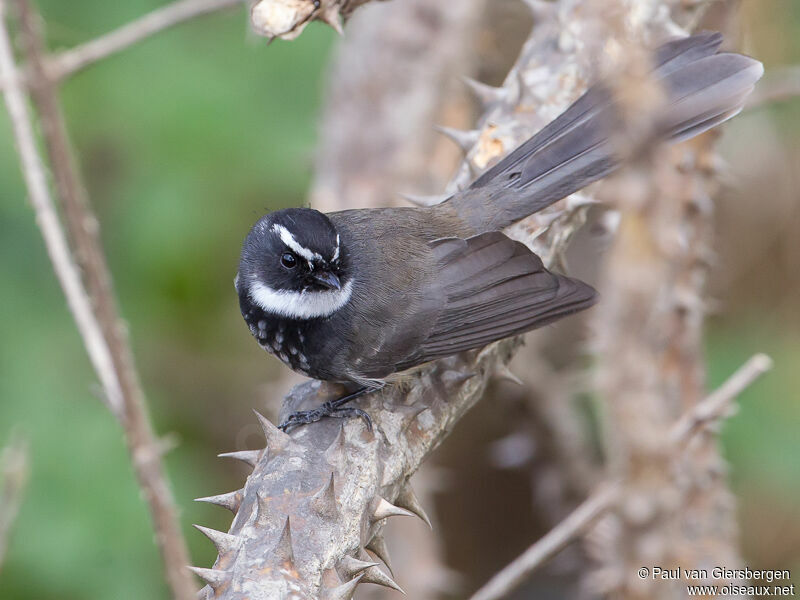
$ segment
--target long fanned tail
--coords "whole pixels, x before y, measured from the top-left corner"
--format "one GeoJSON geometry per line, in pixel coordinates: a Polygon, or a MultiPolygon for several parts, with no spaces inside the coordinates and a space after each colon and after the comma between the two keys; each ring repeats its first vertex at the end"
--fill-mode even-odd
{"type": "MultiPolygon", "coordinates": [[[[610,173],[620,164],[620,154],[615,148],[621,110],[606,87],[596,84],[562,114],[475,181],[470,188],[450,199],[458,213],[480,231],[499,230],[540,210],[610,173]]],[[[666,98],[654,116],[655,134],[663,140],[684,140],[699,134],[736,115],[764,71],[761,63],[749,57],[732,53],[718,52],[723,38],[717,33],[704,33],[666,43],[656,51],[654,76],[661,85],[666,98]]]]}

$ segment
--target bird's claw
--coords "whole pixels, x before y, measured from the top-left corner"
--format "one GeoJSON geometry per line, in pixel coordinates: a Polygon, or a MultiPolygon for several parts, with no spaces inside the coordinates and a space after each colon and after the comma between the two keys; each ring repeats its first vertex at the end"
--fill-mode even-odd
{"type": "Polygon", "coordinates": [[[290,414],[286,420],[278,426],[284,433],[290,428],[319,421],[325,417],[342,418],[360,417],[364,422],[370,432],[372,431],[372,419],[364,410],[351,407],[339,407],[331,402],[326,402],[314,410],[300,411],[290,414]]]}

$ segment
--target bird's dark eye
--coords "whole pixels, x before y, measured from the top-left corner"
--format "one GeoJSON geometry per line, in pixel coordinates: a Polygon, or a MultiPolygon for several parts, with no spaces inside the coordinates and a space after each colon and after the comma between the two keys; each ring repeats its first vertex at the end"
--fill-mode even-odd
{"type": "Polygon", "coordinates": [[[289,252],[285,252],[281,257],[281,263],[285,268],[289,269],[293,269],[297,264],[297,260],[294,254],[289,252]]]}

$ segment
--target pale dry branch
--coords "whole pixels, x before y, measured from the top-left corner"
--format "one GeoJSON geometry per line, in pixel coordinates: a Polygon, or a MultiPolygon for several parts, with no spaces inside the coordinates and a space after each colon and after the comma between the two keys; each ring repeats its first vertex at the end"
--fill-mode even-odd
{"type": "Polygon", "coordinates": [[[55,81],[61,81],[92,64],[119,52],[159,32],[202,16],[244,4],[247,0],[179,0],[155,10],[102,36],[56,55],[47,58],[44,62],[48,76],[55,81]]]}
{"type": "Polygon", "coordinates": [[[758,354],[752,357],[718,388],[686,414],[674,425],[670,432],[670,437],[674,443],[684,442],[694,433],[711,424],[726,418],[735,407],[735,399],[740,394],[756,380],[771,369],[773,365],[772,359],[764,354],[758,354]]]}
{"type": "Polygon", "coordinates": [[[55,269],[81,330],[88,329],[83,339],[90,355],[99,354],[92,362],[104,388],[105,398],[123,427],[134,470],[151,513],[157,542],[165,564],[167,580],[176,599],[187,600],[194,596],[194,586],[185,568],[189,555],[180,529],[177,511],[164,472],[159,444],[151,428],[131,351],[115,301],[111,277],[99,239],[97,220],[92,211],[72,159],[68,136],[58,100],[57,82],[49,77],[44,62],[44,42],[39,26],[40,19],[29,0],[16,0],[20,18],[20,36],[30,72],[28,78],[33,101],[41,117],[43,139],[53,170],[58,199],[62,204],[67,228],[83,273],[83,280],[74,261],[53,205],[45,177],[43,161],[38,154],[22,88],[5,33],[2,47],[4,79],[10,83],[6,91],[7,103],[15,125],[15,132],[30,196],[55,269]]]}
{"type": "Polygon", "coordinates": [[[618,500],[619,488],[613,485],[608,485],[594,493],[563,520],[516,559],[499,572],[473,595],[469,600],[500,600],[516,589],[538,568],[553,557],[569,544],[582,536],[593,524],[601,516],[618,500]]]}
{"type": "Polygon", "coordinates": [[[29,476],[29,455],[27,442],[19,436],[12,436],[11,440],[0,453],[0,572],[9,546],[12,527],[15,522],[21,506],[29,476]]]}
{"type": "MultiPolygon", "coordinates": [[[[613,182],[612,194],[621,213],[619,227],[605,270],[604,299],[595,315],[599,360],[597,382],[606,407],[605,443],[609,459],[609,475],[621,485],[620,504],[606,516],[594,552],[599,564],[586,581],[587,588],[601,594],[629,600],[645,598],[664,600],[685,597],[685,589],[680,583],[642,579],[636,575],[644,556],[649,564],[697,566],[709,564],[740,565],[733,502],[724,477],[725,469],[714,436],[699,436],[681,452],[670,452],[670,431],[664,424],[673,423],[700,403],[705,393],[702,334],[705,306],[703,295],[709,261],[713,206],[712,197],[716,189],[714,144],[718,134],[712,132],[683,145],[643,152],[634,166],[613,182]]],[[[622,61],[631,74],[640,73],[642,57],[637,52],[648,25],[630,17],[640,13],[643,3],[620,0],[598,2],[596,8],[609,14],[620,48],[622,61]]],[[[646,133],[649,123],[635,118],[642,102],[646,105],[648,80],[624,77],[617,81],[615,93],[631,100],[629,126],[646,133]]],[[[660,2],[647,3],[656,9],[660,2]]]]}
{"type": "MultiPolygon", "coordinates": [[[[535,571],[569,544],[584,535],[598,519],[614,507],[619,500],[623,487],[618,483],[607,483],[594,493],[555,527],[531,546],[520,556],[504,568],[472,596],[469,600],[500,600],[516,589],[535,571]]],[[[700,432],[702,426],[721,421],[730,416],[737,396],[771,368],[772,360],[762,353],[752,357],[718,388],[678,420],[670,430],[668,455],[675,458],[684,450],[683,445],[700,432]]]]}
{"type": "Polygon", "coordinates": [[[116,376],[110,351],[99,324],[92,310],[91,302],[83,286],[78,268],[72,258],[64,232],[61,228],[48,186],[45,167],[38,153],[32,120],[28,110],[19,70],[16,66],[5,21],[8,0],[0,0],[0,78],[7,83],[5,99],[30,201],[36,214],[37,223],[42,233],[49,256],[72,313],[104,392],[103,398],[110,409],[118,418],[123,414],[121,384],[116,376]]]}

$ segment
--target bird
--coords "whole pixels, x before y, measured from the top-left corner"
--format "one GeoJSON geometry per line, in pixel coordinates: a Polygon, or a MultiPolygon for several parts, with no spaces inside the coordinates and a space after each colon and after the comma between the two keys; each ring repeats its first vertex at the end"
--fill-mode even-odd
{"type": "MultiPolygon", "coordinates": [[[[375,390],[420,365],[535,329],[590,307],[598,300],[597,291],[582,281],[548,270],[533,250],[503,234],[503,229],[613,172],[624,159],[617,138],[622,108],[609,87],[601,82],[594,85],[557,118],[485,172],[467,188],[430,207],[393,207],[345,210],[325,214],[310,208],[287,208],[271,212],[258,219],[244,239],[235,285],[242,315],[257,343],[293,370],[314,379],[344,383],[349,393],[311,410],[293,413],[280,426],[283,431],[328,417],[362,417],[371,429],[369,414],[345,404],[375,390]]],[[[666,42],[653,52],[653,74],[665,98],[653,110],[653,137],[665,141],[681,141],[706,131],[738,113],[764,70],[760,62],[744,55],[720,51],[722,35],[706,32],[666,42]]]]}

